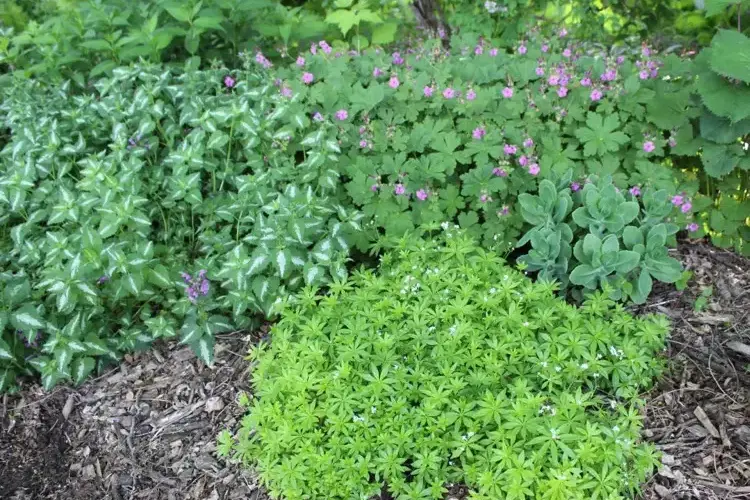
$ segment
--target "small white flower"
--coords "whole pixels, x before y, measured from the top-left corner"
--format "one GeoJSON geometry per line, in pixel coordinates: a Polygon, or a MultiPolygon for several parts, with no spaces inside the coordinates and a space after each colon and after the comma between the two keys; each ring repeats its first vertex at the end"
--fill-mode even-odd
{"type": "Polygon", "coordinates": [[[489,290],[490,295],[491,294],[495,294],[497,290],[494,287],[489,290]]]}
{"type": "Polygon", "coordinates": [[[581,369],[584,370],[588,369],[589,365],[586,363],[582,363],[580,366],[581,369]]]}
{"type": "Polygon", "coordinates": [[[449,222],[446,221],[441,223],[441,228],[444,230],[448,230],[449,226],[449,222]]]}
{"type": "Polygon", "coordinates": [[[559,366],[555,366],[555,370],[556,372],[560,372],[562,368],[559,366]]]}
{"type": "Polygon", "coordinates": [[[619,426],[613,426],[612,429],[612,431],[616,433],[620,431],[619,426]]]}
{"type": "Polygon", "coordinates": [[[523,324],[524,327],[528,327],[530,323],[527,321],[526,320],[523,324]]]}
{"type": "Polygon", "coordinates": [[[374,413],[372,414],[376,413],[377,410],[375,406],[372,406],[371,409],[371,413],[374,413]]]}

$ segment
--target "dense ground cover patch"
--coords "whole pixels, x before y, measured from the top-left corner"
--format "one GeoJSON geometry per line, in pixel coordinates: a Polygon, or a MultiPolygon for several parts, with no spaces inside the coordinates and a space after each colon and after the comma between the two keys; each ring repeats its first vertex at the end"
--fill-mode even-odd
{"type": "Polygon", "coordinates": [[[309,288],[289,300],[268,341],[254,350],[253,382],[255,399],[233,446],[228,434],[221,438],[237,457],[254,464],[275,498],[371,498],[385,488],[398,498],[441,498],[448,483],[464,483],[475,491],[471,498],[617,498],[636,489],[655,462],[653,450],[639,442],[640,419],[636,396],[662,368],[654,353],[662,348],[669,325],[661,316],[634,318],[603,295],[594,295],[578,309],[556,296],[554,283],[534,283],[490,252],[480,250],[472,240],[449,227],[445,237],[404,238],[393,252],[384,254],[378,271],[359,270],[348,282],[334,284],[324,297],[309,288]]]}

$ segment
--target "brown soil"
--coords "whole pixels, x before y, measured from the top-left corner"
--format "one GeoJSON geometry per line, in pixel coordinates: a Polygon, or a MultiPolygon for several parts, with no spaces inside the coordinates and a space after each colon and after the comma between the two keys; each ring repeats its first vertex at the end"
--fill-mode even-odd
{"type": "MultiPolygon", "coordinates": [[[[236,403],[239,394],[249,389],[248,363],[243,357],[254,338],[234,335],[218,338],[216,363],[211,369],[199,363],[188,349],[173,344],[128,357],[117,369],[76,389],[60,387],[50,394],[33,385],[17,395],[4,397],[0,406],[0,499],[32,500],[103,499],[119,500],[236,499],[267,500],[251,472],[215,457],[215,439],[220,430],[237,428],[244,411],[236,403]]],[[[750,499],[750,351],[750,319],[750,261],[703,244],[683,244],[678,253],[685,266],[696,274],[683,293],[668,285],[657,288],[646,306],[636,308],[640,312],[661,312],[673,318],[673,334],[666,353],[670,369],[657,388],[644,395],[646,403],[644,436],[663,452],[663,469],[645,485],[645,499],[750,499]],[[703,311],[694,311],[695,297],[708,285],[715,290],[703,311]]],[[[453,488],[450,498],[465,498],[465,488],[453,488]]]]}

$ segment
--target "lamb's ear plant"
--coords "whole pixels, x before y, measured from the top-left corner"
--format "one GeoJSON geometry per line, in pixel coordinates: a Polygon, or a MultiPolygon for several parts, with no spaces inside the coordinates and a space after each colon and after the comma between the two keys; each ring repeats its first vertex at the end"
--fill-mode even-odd
{"type": "Polygon", "coordinates": [[[530,251],[518,259],[531,271],[539,271],[539,278],[557,280],[564,286],[573,286],[578,291],[610,290],[610,297],[617,299],[630,299],[637,303],[643,303],[651,292],[653,279],[672,284],[680,278],[682,270],[680,262],[668,255],[667,247],[668,241],[678,230],[678,226],[667,221],[675,209],[665,190],[656,190],[650,187],[631,187],[626,193],[615,187],[611,177],[590,177],[582,186],[577,183],[566,184],[572,176],[568,173],[556,186],[551,180],[541,180],[538,195],[526,193],[519,196],[520,215],[533,227],[517,242],[519,247],[530,244],[530,251]]]}
{"type": "Polygon", "coordinates": [[[368,499],[386,490],[398,499],[443,498],[449,484],[468,484],[473,499],[546,498],[560,499],[623,498],[634,494],[657,462],[654,448],[640,440],[639,395],[663,369],[657,353],[663,347],[669,324],[662,316],[634,317],[599,291],[577,308],[557,297],[555,283],[533,281],[508,266],[493,252],[481,249],[471,237],[447,224],[445,231],[391,241],[376,270],[359,269],[348,280],[331,283],[325,290],[309,287],[285,301],[280,318],[268,340],[253,348],[253,400],[248,402],[248,413],[235,436],[226,431],[220,438],[220,451],[254,467],[273,498],[368,499]]]}

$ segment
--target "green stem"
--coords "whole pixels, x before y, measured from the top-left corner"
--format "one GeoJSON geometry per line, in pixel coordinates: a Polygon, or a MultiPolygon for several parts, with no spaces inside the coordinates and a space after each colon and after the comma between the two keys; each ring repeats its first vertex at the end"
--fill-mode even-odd
{"type": "Polygon", "coordinates": [[[224,183],[229,173],[229,169],[232,147],[233,133],[235,122],[233,119],[230,127],[229,138],[227,149],[227,154],[225,160],[225,168],[223,177],[220,184],[219,191],[223,190],[224,183]]]}

